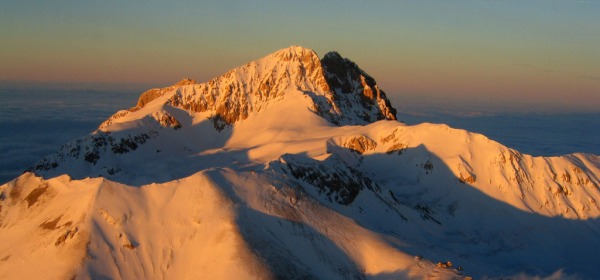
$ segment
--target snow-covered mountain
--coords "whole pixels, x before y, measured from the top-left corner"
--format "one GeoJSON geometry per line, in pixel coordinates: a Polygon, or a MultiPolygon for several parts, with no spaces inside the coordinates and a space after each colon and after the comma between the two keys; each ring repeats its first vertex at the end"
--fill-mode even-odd
{"type": "Polygon", "coordinates": [[[396,120],[394,108],[372,78],[351,61],[332,51],[321,59],[310,49],[294,46],[279,51],[235,69],[205,83],[184,80],[172,86],[143,92],[136,106],[116,113],[91,134],[64,145],[54,154],[44,158],[23,175],[0,187],[0,278],[5,279],[373,279],[461,279],[468,277],[542,276],[600,278],[596,267],[600,245],[600,157],[586,153],[547,158],[527,156],[480,135],[438,124],[408,126],[396,120]]]}

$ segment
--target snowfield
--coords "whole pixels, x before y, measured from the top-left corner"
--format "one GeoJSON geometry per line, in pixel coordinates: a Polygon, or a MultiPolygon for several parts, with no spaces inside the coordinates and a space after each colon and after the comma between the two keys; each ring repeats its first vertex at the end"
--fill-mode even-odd
{"type": "Polygon", "coordinates": [[[600,279],[596,266],[600,247],[600,157],[589,154],[574,154],[557,157],[532,157],[506,147],[482,135],[437,124],[406,125],[395,120],[395,110],[370,75],[336,53],[330,53],[320,60],[313,51],[294,45],[233,70],[204,84],[186,80],[173,86],[144,92],[135,108],[118,112],[90,135],[63,145],[56,153],[42,159],[26,173],[0,188],[0,279],[463,279],[467,278],[538,277],[600,279]]]}

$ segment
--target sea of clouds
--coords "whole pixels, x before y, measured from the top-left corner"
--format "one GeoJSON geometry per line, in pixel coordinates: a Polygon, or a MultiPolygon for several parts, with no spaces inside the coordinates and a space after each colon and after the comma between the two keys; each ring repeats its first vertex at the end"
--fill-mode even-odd
{"type": "Polygon", "coordinates": [[[131,90],[92,90],[70,89],[0,89],[0,148],[2,152],[0,158],[0,184],[12,180],[44,156],[53,153],[66,143],[88,134],[96,129],[100,123],[117,111],[134,106],[139,92],[131,90]]]}

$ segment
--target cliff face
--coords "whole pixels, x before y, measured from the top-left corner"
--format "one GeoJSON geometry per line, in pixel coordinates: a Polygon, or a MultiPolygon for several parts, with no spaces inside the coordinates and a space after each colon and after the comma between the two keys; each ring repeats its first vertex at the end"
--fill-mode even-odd
{"type": "Polygon", "coordinates": [[[250,113],[260,111],[270,103],[284,98],[286,90],[291,89],[301,91],[312,99],[313,103],[311,109],[334,124],[339,125],[364,124],[384,119],[395,120],[395,110],[383,92],[377,86],[374,79],[365,73],[355,64],[335,53],[326,55],[323,60],[319,60],[315,52],[305,48],[293,46],[276,52],[268,56],[233,70],[208,82],[194,87],[192,91],[175,93],[167,102],[171,105],[195,112],[213,112],[216,127],[221,129],[225,126],[247,118],[250,113]]]}
{"type": "Polygon", "coordinates": [[[342,107],[345,112],[343,115],[358,115],[367,123],[383,119],[392,120],[396,120],[396,110],[391,105],[386,95],[377,85],[374,79],[358,67],[355,63],[348,59],[344,58],[337,52],[330,52],[325,55],[321,62],[323,66],[327,82],[333,90],[335,100],[341,100],[338,106],[342,107]]]}

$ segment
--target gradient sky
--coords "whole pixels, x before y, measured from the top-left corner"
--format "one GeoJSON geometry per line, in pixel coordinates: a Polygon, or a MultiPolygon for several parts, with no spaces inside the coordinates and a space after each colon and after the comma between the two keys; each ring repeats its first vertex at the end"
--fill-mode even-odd
{"type": "Polygon", "coordinates": [[[353,60],[376,79],[381,87],[391,95],[420,96],[427,98],[454,98],[458,100],[480,100],[513,104],[548,105],[600,111],[600,1],[539,0],[535,1],[231,1],[59,1],[2,0],[0,6],[0,82],[66,82],[145,84],[156,86],[170,85],[184,77],[205,81],[230,69],[289,45],[300,45],[313,49],[321,56],[332,49],[353,60]]]}

